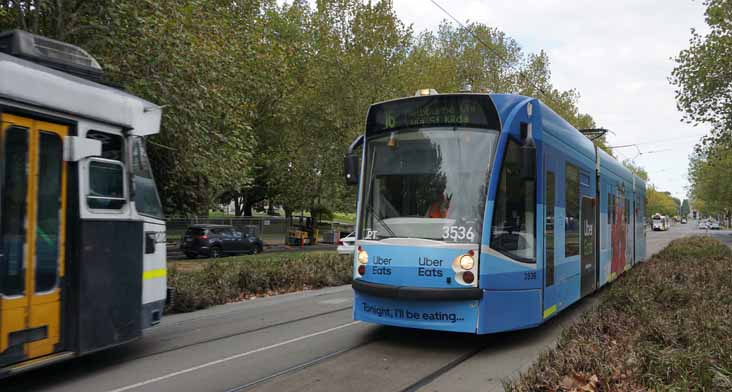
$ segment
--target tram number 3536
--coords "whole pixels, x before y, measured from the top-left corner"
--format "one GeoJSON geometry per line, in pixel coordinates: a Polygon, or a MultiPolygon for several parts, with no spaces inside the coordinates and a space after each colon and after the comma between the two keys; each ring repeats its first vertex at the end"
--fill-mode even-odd
{"type": "Polygon", "coordinates": [[[443,239],[460,240],[467,240],[471,242],[475,240],[475,234],[472,227],[467,228],[463,226],[444,226],[442,236],[443,239]]]}

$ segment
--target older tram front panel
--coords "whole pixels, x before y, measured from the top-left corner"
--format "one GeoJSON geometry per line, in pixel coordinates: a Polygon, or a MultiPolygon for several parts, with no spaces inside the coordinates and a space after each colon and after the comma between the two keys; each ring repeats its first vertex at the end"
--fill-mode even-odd
{"type": "Polygon", "coordinates": [[[160,107],[121,91],[69,74],[81,70],[80,76],[100,75],[101,69],[90,56],[80,64],[64,62],[87,56],[80,48],[20,31],[0,33],[0,52],[9,51],[12,55],[0,53],[0,250],[0,378],[36,367],[121,344],[141,336],[143,329],[157,323],[161,318],[166,292],[165,249],[165,224],[142,137],[159,132],[160,107]],[[45,58],[38,45],[54,45],[54,50],[71,50],[77,57],[45,58]],[[39,58],[44,66],[35,63],[39,58]]]}

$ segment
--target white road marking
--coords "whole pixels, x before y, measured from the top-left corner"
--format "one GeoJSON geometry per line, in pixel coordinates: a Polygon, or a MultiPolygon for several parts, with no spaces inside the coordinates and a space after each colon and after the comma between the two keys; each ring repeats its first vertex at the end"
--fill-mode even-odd
{"type": "Polygon", "coordinates": [[[319,302],[319,304],[332,305],[340,304],[351,301],[351,298],[337,298],[333,299],[325,300],[319,302]]]}
{"type": "Polygon", "coordinates": [[[234,355],[206,363],[186,369],[166,374],[162,376],[133,384],[109,391],[107,392],[121,392],[126,391],[175,377],[181,375],[226,362],[237,359],[268,350],[317,336],[325,334],[361,323],[359,321],[352,322],[310,334],[302,336],[246,352],[234,355]]]}

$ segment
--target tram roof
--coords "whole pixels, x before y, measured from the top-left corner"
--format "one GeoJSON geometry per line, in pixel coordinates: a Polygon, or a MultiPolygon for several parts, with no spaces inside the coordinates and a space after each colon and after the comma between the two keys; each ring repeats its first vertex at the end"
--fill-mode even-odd
{"type": "Polygon", "coordinates": [[[142,136],[159,133],[162,112],[160,106],[115,88],[78,77],[0,52],[0,97],[25,104],[112,124],[131,130],[133,134],[142,136]]]}

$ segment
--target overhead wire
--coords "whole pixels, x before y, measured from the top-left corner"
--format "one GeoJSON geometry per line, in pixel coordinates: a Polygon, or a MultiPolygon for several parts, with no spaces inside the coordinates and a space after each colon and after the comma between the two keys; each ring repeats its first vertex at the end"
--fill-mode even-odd
{"type": "Polygon", "coordinates": [[[686,140],[697,139],[706,135],[699,135],[697,136],[687,136],[675,138],[660,140],[645,141],[636,143],[622,145],[612,146],[608,147],[614,149],[631,147],[639,145],[654,144],[658,144],[686,140]]]}

